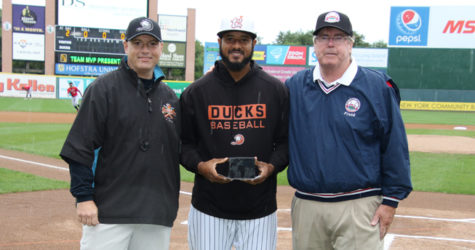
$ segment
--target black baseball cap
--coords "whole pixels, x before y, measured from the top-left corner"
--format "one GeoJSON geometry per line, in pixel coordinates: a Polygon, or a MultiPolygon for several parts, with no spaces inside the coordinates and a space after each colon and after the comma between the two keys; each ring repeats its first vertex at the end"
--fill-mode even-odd
{"type": "Polygon", "coordinates": [[[318,17],[315,30],[313,34],[313,35],[317,35],[320,30],[326,27],[330,27],[337,28],[341,30],[351,36],[353,36],[353,32],[351,23],[349,19],[345,14],[335,11],[330,11],[322,14],[318,17]]]}
{"type": "Polygon", "coordinates": [[[144,17],[140,17],[134,19],[130,22],[126,32],[126,41],[128,41],[140,35],[148,35],[152,36],[158,40],[158,41],[162,41],[161,36],[161,31],[159,26],[158,23],[151,19],[144,17]]]}

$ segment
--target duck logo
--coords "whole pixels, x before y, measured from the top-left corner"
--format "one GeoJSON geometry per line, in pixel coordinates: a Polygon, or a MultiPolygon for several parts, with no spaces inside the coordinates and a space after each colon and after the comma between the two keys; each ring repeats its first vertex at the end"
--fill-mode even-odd
{"type": "Polygon", "coordinates": [[[421,28],[422,24],[422,19],[420,15],[415,11],[411,9],[407,9],[403,11],[402,11],[398,17],[397,16],[397,21],[399,29],[403,32],[407,34],[413,34],[415,33],[421,28]]]}
{"type": "Polygon", "coordinates": [[[231,145],[236,146],[242,145],[244,143],[245,139],[243,135],[241,134],[236,134],[234,137],[232,143],[231,141],[231,145]]]}
{"type": "Polygon", "coordinates": [[[161,110],[163,115],[164,115],[165,120],[170,121],[168,122],[173,122],[173,121],[176,116],[175,108],[168,103],[167,103],[163,105],[161,110]]]}

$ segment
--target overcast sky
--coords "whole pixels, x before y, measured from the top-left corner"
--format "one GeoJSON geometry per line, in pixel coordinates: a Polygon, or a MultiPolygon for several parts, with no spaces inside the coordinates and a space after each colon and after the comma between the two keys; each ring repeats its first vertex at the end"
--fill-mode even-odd
{"type": "Polygon", "coordinates": [[[196,12],[196,38],[202,42],[215,42],[217,38],[216,34],[222,18],[227,15],[240,15],[247,16],[255,20],[257,35],[263,38],[263,44],[274,42],[280,31],[305,31],[314,30],[317,17],[321,13],[326,11],[335,10],[342,12],[349,16],[353,26],[353,30],[365,36],[365,41],[372,43],[381,40],[388,43],[390,6],[438,6],[442,5],[469,6],[475,6],[475,0],[348,0],[318,1],[298,0],[282,1],[248,0],[225,1],[219,0],[158,0],[158,13],[172,15],[187,15],[187,8],[194,8],[196,12]]]}
{"type": "MultiPolygon", "coordinates": [[[[318,15],[326,11],[335,10],[342,12],[348,15],[353,25],[353,30],[365,36],[365,40],[370,43],[382,40],[387,43],[389,34],[390,6],[475,6],[475,0],[348,0],[321,0],[317,1],[301,0],[278,1],[258,0],[237,0],[233,1],[213,0],[158,0],[158,14],[177,15],[187,15],[187,8],[194,8],[196,12],[196,38],[202,42],[215,42],[217,38],[216,34],[222,18],[231,15],[242,15],[254,19],[258,36],[262,38],[264,44],[274,42],[280,31],[305,32],[314,29],[318,15]]],[[[27,2],[43,0],[23,0],[27,2]]]]}

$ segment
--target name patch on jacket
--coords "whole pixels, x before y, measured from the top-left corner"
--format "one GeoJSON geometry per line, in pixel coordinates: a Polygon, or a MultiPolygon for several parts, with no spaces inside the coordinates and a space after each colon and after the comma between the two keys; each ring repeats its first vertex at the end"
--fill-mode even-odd
{"type": "Polygon", "coordinates": [[[216,130],[236,130],[252,128],[265,128],[263,121],[266,117],[266,104],[249,104],[245,105],[208,105],[208,117],[210,124],[211,129],[216,130]]]}

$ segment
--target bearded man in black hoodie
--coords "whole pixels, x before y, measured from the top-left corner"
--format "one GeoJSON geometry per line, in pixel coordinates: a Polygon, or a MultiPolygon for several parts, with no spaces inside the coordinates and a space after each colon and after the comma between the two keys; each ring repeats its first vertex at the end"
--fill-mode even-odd
{"type": "Polygon", "coordinates": [[[253,22],[244,16],[224,19],[218,32],[221,60],[216,62],[212,71],[190,85],[181,96],[182,120],[182,153],[180,159],[182,165],[188,170],[195,173],[195,179],[192,197],[192,204],[188,221],[189,225],[188,238],[190,249],[231,249],[233,245],[237,249],[276,249],[277,227],[276,176],[288,165],[288,92],[283,83],[266,73],[252,59],[253,50],[256,43],[256,35],[253,22]],[[251,174],[254,167],[256,175],[251,174]]]}

